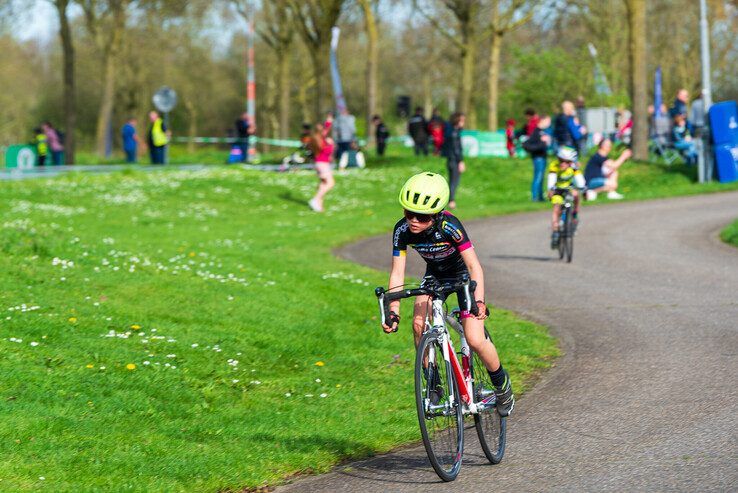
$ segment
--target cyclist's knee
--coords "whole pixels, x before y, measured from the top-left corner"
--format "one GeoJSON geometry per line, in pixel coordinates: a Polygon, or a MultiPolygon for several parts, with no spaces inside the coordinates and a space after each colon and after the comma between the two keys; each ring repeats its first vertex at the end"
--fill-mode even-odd
{"type": "Polygon", "coordinates": [[[417,315],[413,317],[413,321],[412,325],[413,327],[413,331],[417,334],[418,334],[422,333],[425,327],[425,319],[423,316],[417,315]]]}

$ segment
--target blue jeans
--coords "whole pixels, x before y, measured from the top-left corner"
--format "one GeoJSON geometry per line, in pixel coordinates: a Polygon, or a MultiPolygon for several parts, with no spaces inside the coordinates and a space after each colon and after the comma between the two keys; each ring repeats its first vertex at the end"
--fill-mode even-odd
{"type": "Polygon", "coordinates": [[[543,201],[544,199],[542,190],[543,182],[543,178],[546,166],[546,157],[533,157],[533,166],[534,170],[533,179],[531,185],[531,197],[533,201],[543,201]]]}
{"type": "Polygon", "coordinates": [[[136,163],[137,157],[137,147],[133,146],[135,147],[130,148],[126,148],[124,149],[126,156],[126,162],[129,163],[136,163]]]}
{"type": "Polygon", "coordinates": [[[697,155],[694,142],[688,141],[674,142],[674,147],[679,150],[682,155],[685,159],[688,165],[697,165],[697,155]]]}
{"type": "Polygon", "coordinates": [[[55,165],[62,165],[63,163],[63,151],[51,151],[52,160],[52,164],[55,165]]]}
{"type": "Polygon", "coordinates": [[[164,164],[165,146],[150,146],[150,155],[152,164],[164,164]]]}

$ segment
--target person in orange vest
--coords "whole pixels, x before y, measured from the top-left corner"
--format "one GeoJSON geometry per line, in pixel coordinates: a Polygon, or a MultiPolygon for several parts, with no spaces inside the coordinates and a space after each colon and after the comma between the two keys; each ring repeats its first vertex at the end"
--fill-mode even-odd
{"type": "Polygon", "coordinates": [[[151,111],[149,114],[149,118],[151,122],[151,126],[148,133],[148,141],[150,152],[151,164],[164,164],[165,148],[169,141],[169,133],[160,116],[157,111],[151,111]]]}

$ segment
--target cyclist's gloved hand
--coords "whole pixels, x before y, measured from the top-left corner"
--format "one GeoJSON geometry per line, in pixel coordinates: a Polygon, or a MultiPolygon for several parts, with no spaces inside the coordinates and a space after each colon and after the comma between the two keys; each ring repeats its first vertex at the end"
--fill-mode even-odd
{"type": "Polygon", "coordinates": [[[490,313],[488,308],[486,306],[485,302],[481,300],[477,300],[476,302],[478,311],[476,317],[476,319],[480,320],[484,320],[488,317],[490,313]]]}
{"type": "Polygon", "coordinates": [[[398,329],[400,318],[399,314],[395,313],[394,311],[390,311],[389,321],[387,319],[388,324],[382,324],[383,329],[385,333],[396,332],[398,329]]]}

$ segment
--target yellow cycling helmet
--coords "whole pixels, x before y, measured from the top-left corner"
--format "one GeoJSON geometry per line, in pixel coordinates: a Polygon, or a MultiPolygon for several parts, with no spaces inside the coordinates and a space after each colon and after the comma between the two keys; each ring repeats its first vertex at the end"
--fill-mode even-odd
{"type": "Polygon", "coordinates": [[[403,208],[409,211],[424,214],[434,214],[442,211],[448,202],[450,193],[448,184],[445,179],[440,174],[429,172],[425,172],[415,175],[408,179],[401,189],[399,197],[399,201],[403,208]]]}

